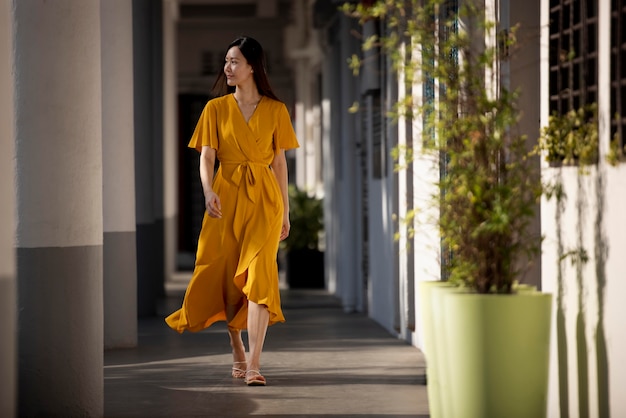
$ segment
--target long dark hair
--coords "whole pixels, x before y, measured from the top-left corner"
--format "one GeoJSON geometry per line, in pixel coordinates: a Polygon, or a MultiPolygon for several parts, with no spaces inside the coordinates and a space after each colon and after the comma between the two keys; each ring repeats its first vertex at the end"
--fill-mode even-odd
{"type": "MultiPolygon", "coordinates": [[[[253,77],[260,95],[279,100],[271,88],[266,71],[266,61],[264,52],[260,43],[251,37],[243,36],[231,42],[227,49],[228,51],[233,47],[238,47],[250,66],[253,68],[253,77]]],[[[228,86],[225,75],[223,69],[218,75],[211,92],[216,96],[222,96],[235,91],[235,86],[228,86]]]]}

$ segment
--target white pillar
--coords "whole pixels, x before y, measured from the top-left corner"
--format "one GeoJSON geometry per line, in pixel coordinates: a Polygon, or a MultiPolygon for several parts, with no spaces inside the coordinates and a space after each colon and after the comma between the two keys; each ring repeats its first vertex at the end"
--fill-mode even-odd
{"type": "Polygon", "coordinates": [[[132,15],[132,3],[125,0],[110,0],[101,2],[102,72],[103,198],[104,258],[104,348],[134,347],[137,343],[137,300],[134,156],[132,15]]]}
{"type": "Polygon", "coordinates": [[[296,157],[295,176],[293,180],[298,188],[304,190],[309,191],[310,185],[306,176],[308,162],[306,157],[309,144],[309,138],[307,134],[306,123],[306,115],[309,101],[307,81],[309,68],[308,56],[306,48],[308,26],[307,28],[305,0],[296,0],[291,3],[291,13],[293,20],[292,24],[285,28],[285,51],[287,51],[287,56],[293,61],[293,67],[295,94],[295,122],[294,130],[301,146],[294,151],[296,157]]]}
{"type": "Polygon", "coordinates": [[[166,281],[171,278],[177,269],[176,258],[178,247],[178,190],[177,181],[179,177],[178,168],[178,157],[180,152],[181,144],[178,140],[178,125],[177,103],[178,99],[177,82],[177,57],[176,50],[178,7],[178,0],[163,0],[163,127],[164,199],[165,257],[164,261],[165,277],[166,281]]]}
{"type": "Polygon", "coordinates": [[[297,0],[292,3],[293,24],[285,29],[285,49],[288,53],[288,57],[293,61],[296,104],[295,109],[295,131],[301,146],[295,150],[296,158],[296,168],[295,183],[301,189],[319,196],[323,196],[323,186],[321,182],[321,172],[322,168],[321,157],[321,132],[319,128],[320,121],[319,86],[317,86],[317,75],[320,71],[322,52],[318,44],[318,37],[312,21],[311,6],[306,0],[297,0]]]}
{"type": "Polygon", "coordinates": [[[103,268],[102,179],[101,59],[100,52],[100,2],[95,0],[60,0],[52,1],[20,0],[14,2],[16,178],[17,198],[17,257],[19,328],[18,407],[20,416],[103,416],[103,341],[102,272],[103,268]]]}
{"type": "Polygon", "coordinates": [[[339,229],[337,219],[337,189],[336,174],[338,165],[336,161],[337,155],[336,134],[338,130],[338,125],[331,116],[338,104],[339,98],[337,93],[339,82],[333,58],[338,56],[338,46],[330,45],[326,57],[323,63],[322,78],[322,152],[325,163],[324,182],[324,244],[325,250],[324,254],[325,278],[327,288],[330,293],[341,295],[340,281],[338,271],[338,261],[341,250],[339,246],[339,229]]]}
{"type": "Polygon", "coordinates": [[[12,22],[10,10],[10,2],[1,0],[0,5],[0,78],[0,138],[4,138],[0,142],[0,193],[3,197],[0,201],[0,388],[0,417],[16,417],[16,339],[16,304],[14,234],[14,166],[13,159],[14,153],[13,106],[13,78],[11,72],[11,66],[13,61],[12,40],[12,22]]]}
{"type": "Polygon", "coordinates": [[[296,169],[295,184],[299,189],[306,190],[308,185],[306,175],[308,161],[306,157],[309,140],[306,134],[306,96],[306,80],[307,62],[306,58],[298,58],[295,62],[295,72],[294,70],[296,103],[295,106],[295,131],[300,144],[300,147],[295,150],[296,158],[296,169]]]}

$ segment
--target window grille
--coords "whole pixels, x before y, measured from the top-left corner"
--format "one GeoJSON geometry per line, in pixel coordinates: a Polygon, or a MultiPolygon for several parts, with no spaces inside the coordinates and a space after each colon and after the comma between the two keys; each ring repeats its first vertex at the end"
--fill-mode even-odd
{"type": "Polygon", "coordinates": [[[573,109],[577,109],[597,102],[598,35],[598,2],[593,0],[550,0],[550,64],[549,93],[550,113],[564,114],[573,109]]]}
{"type": "Polygon", "coordinates": [[[626,124],[626,18],[626,0],[612,0],[611,9],[611,114],[612,118],[611,125],[611,139],[616,138],[620,149],[623,150],[626,145],[624,138],[624,132],[626,124]]]}

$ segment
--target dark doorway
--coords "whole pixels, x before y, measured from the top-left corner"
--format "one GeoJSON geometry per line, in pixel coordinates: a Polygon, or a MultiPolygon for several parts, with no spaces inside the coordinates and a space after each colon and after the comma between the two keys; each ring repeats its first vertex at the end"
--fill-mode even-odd
{"type": "Polygon", "coordinates": [[[199,94],[181,94],[178,98],[178,135],[179,139],[178,156],[178,177],[179,181],[178,214],[177,270],[182,271],[192,270],[194,266],[197,242],[204,213],[204,202],[202,189],[199,176],[199,153],[187,147],[203,109],[210,96],[199,94]]]}

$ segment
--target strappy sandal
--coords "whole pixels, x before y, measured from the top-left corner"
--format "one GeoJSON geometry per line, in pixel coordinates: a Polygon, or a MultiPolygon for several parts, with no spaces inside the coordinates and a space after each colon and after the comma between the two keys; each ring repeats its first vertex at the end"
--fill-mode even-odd
{"type": "Polygon", "coordinates": [[[246,369],[243,369],[239,367],[236,366],[242,364],[246,365],[246,361],[235,361],[233,362],[232,371],[232,377],[238,379],[245,378],[246,374],[246,369]]]}
{"type": "Polygon", "coordinates": [[[250,369],[245,372],[245,383],[249,386],[265,386],[266,384],[266,380],[261,374],[259,370],[250,369]],[[253,374],[250,377],[249,374],[253,374]]]}

